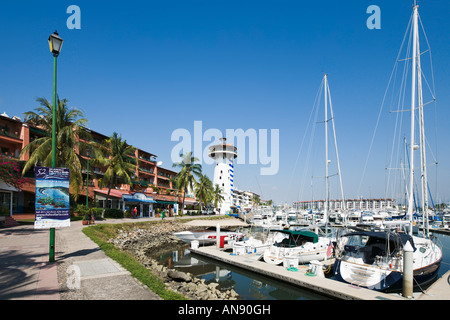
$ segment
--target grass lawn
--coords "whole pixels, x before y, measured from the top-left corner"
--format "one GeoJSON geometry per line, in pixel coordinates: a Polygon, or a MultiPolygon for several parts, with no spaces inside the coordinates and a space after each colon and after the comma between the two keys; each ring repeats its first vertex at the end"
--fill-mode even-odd
{"type": "MultiPolygon", "coordinates": [[[[148,286],[151,290],[165,300],[189,300],[182,295],[167,289],[163,281],[140,263],[130,254],[120,250],[110,243],[108,243],[108,240],[117,236],[119,230],[125,230],[130,229],[136,226],[143,229],[151,229],[155,224],[170,223],[166,220],[154,220],[156,221],[137,222],[113,224],[99,224],[83,228],[82,231],[102,249],[106,255],[119,263],[144,285],[148,286]]],[[[175,220],[183,223],[196,219],[177,219],[175,220]]],[[[222,216],[218,216],[208,218],[213,220],[227,218],[222,216]]]]}

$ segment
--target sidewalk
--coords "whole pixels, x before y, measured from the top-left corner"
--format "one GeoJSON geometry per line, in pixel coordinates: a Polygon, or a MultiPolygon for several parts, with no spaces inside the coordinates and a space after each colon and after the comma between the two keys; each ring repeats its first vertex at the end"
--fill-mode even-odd
{"type": "MultiPolygon", "coordinates": [[[[81,231],[83,227],[81,221],[72,221],[70,228],[56,228],[55,255],[56,262],[48,263],[49,241],[49,230],[35,230],[33,225],[25,225],[0,229],[0,300],[160,300],[161,298],[134,278],[116,262],[106,256],[102,250],[81,231]]],[[[138,222],[158,219],[156,218],[142,218],[138,219],[124,219],[101,221],[95,223],[111,223],[138,222]]]]}

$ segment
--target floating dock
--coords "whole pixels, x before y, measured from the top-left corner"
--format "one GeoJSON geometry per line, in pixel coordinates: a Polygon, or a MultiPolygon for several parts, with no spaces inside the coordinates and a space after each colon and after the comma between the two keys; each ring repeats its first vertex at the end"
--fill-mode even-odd
{"type": "Polygon", "coordinates": [[[190,249],[191,252],[200,255],[228,264],[283,281],[295,286],[337,299],[350,300],[409,300],[399,295],[382,293],[353,285],[317,276],[310,276],[306,275],[307,270],[306,266],[299,265],[298,271],[290,271],[282,266],[272,265],[262,261],[258,261],[257,257],[253,254],[233,255],[229,252],[224,251],[228,248],[222,249],[217,249],[216,246],[205,246],[194,249],[190,249]]]}

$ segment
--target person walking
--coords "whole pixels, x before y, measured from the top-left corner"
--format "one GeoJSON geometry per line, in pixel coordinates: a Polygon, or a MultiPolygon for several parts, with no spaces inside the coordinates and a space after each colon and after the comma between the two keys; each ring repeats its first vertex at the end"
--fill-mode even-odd
{"type": "Polygon", "coordinates": [[[133,219],[136,218],[137,214],[137,209],[135,206],[134,209],[132,211],[132,217],[133,219]]]}

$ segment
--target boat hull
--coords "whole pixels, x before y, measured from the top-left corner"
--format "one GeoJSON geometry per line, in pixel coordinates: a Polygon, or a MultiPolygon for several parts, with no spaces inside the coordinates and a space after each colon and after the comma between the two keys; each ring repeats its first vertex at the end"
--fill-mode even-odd
{"type": "Polygon", "coordinates": [[[300,264],[307,264],[314,260],[321,261],[325,260],[331,257],[331,251],[325,243],[324,249],[306,251],[302,249],[293,249],[283,250],[283,248],[277,248],[273,246],[271,248],[264,250],[264,261],[270,264],[279,265],[283,263],[283,258],[298,258],[300,264]]]}
{"type": "MultiPolygon", "coordinates": [[[[217,233],[214,231],[183,231],[174,233],[175,236],[184,242],[189,243],[194,240],[196,240],[202,243],[216,243],[216,237],[217,233]]],[[[242,238],[243,234],[236,232],[221,232],[219,236],[225,236],[225,241],[232,240],[238,240],[242,238]]]]}
{"type": "MultiPolygon", "coordinates": [[[[403,287],[403,276],[401,272],[392,270],[382,269],[377,267],[344,261],[340,259],[336,259],[334,266],[335,274],[335,280],[367,288],[372,290],[386,292],[400,292],[403,287]]],[[[438,270],[440,266],[441,260],[436,261],[436,262],[424,267],[413,270],[414,284],[414,288],[422,289],[436,280],[438,270]]]]}

